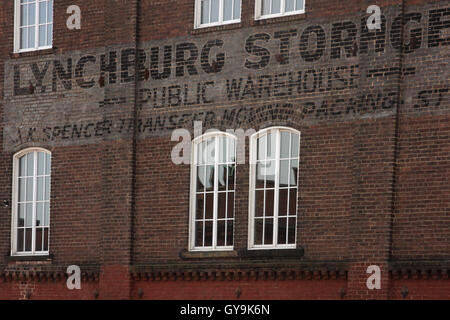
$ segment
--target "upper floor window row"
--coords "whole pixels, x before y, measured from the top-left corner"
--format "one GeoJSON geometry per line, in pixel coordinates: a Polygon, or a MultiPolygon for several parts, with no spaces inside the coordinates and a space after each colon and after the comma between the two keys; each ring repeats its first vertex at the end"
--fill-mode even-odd
{"type": "Polygon", "coordinates": [[[15,0],[14,47],[14,52],[22,52],[45,49],[52,48],[53,36],[53,0],[15,0]]]}
{"type": "MultiPolygon", "coordinates": [[[[196,0],[195,21],[195,27],[198,28],[222,25],[240,22],[241,12],[241,0],[196,0]]],[[[262,19],[279,17],[296,14],[300,14],[305,12],[305,0],[256,0],[255,5],[255,19],[262,19]]]]}
{"type": "MultiPolygon", "coordinates": [[[[15,9],[14,26],[14,52],[25,52],[52,48],[53,40],[53,0],[14,0],[15,9]]],[[[222,25],[240,22],[242,0],[195,0],[195,27],[198,28],[222,25]]],[[[255,5],[255,19],[275,18],[287,15],[299,14],[305,12],[305,0],[256,0],[255,5]]]]}

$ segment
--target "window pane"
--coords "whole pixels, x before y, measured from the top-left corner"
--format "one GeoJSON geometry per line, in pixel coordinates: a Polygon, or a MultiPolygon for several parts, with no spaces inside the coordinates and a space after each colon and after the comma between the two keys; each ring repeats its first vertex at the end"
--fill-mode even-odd
{"type": "Polygon", "coordinates": [[[279,183],[280,187],[287,187],[289,183],[289,182],[290,162],[289,160],[281,160],[280,163],[280,168],[279,183]]]}
{"type": "Polygon", "coordinates": [[[234,165],[229,165],[227,169],[228,175],[228,190],[234,190],[235,188],[235,176],[236,166],[234,165]]]}
{"type": "Polygon", "coordinates": [[[206,153],[205,155],[207,164],[214,164],[215,162],[215,139],[217,138],[212,138],[206,141],[206,153]]]}
{"type": "Polygon", "coordinates": [[[254,241],[255,245],[260,245],[262,244],[263,230],[263,219],[255,219],[255,226],[254,241]]]}
{"type": "Polygon", "coordinates": [[[209,1],[211,0],[204,0],[202,1],[201,16],[201,22],[202,24],[206,24],[209,23],[209,1]]]}
{"type": "Polygon", "coordinates": [[[26,201],[26,178],[20,178],[19,181],[19,202],[23,202],[26,201]]]}
{"type": "Polygon", "coordinates": [[[290,169],[291,175],[290,180],[290,184],[291,186],[295,186],[297,185],[298,173],[298,166],[299,164],[298,160],[291,160],[290,169]]]}
{"type": "Polygon", "coordinates": [[[28,5],[28,25],[32,25],[36,24],[36,8],[35,3],[32,3],[28,5]]]}
{"type": "Polygon", "coordinates": [[[262,217],[264,213],[264,191],[262,190],[260,191],[256,191],[255,194],[255,216],[258,217],[262,217]]]}
{"type": "Polygon", "coordinates": [[[273,218],[266,218],[265,221],[264,240],[264,244],[273,244],[273,218]]]}
{"type": "Polygon", "coordinates": [[[222,221],[218,221],[217,226],[217,246],[224,246],[225,244],[226,225],[225,221],[223,219],[222,221]]]}
{"type": "Polygon", "coordinates": [[[45,181],[45,177],[38,177],[37,180],[37,201],[43,201],[44,199],[44,194],[45,184],[44,186],[45,181]]]}
{"type": "Polygon", "coordinates": [[[17,223],[18,227],[24,227],[25,219],[25,213],[26,205],[24,204],[19,204],[18,207],[18,219],[17,223]]]}
{"type": "Polygon", "coordinates": [[[228,246],[232,246],[233,244],[233,225],[234,225],[233,221],[228,220],[227,223],[226,232],[227,230],[227,240],[226,245],[228,246]]]}
{"type": "Polygon", "coordinates": [[[203,223],[201,220],[200,222],[196,222],[195,227],[195,246],[199,247],[203,246],[203,223]]]}
{"type": "Polygon", "coordinates": [[[265,210],[265,215],[266,217],[271,216],[273,216],[274,204],[274,192],[273,190],[270,190],[266,191],[265,210]]]}
{"type": "Polygon", "coordinates": [[[35,46],[35,27],[29,27],[28,30],[28,48],[34,48],[35,46]]]}
{"type": "Polygon", "coordinates": [[[50,205],[47,201],[44,205],[44,225],[48,227],[49,225],[50,206],[50,205]]]}
{"type": "Polygon", "coordinates": [[[28,25],[28,6],[26,5],[21,5],[21,17],[20,26],[24,26],[28,25]]]}
{"type": "Polygon", "coordinates": [[[236,151],[235,140],[231,138],[228,138],[228,151],[227,162],[236,162],[236,151]]]}
{"type": "Polygon", "coordinates": [[[206,167],[204,166],[198,166],[197,169],[197,192],[202,192],[204,191],[205,183],[205,171],[206,167]]]}
{"type": "Polygon", "coordinates": [[[214,194],[212,193],[207,193],[206,196],[205,218],[208,219],[213,219],[214,205],[214,194]]]}
{"type": "Polygon", "coordinates": [[[296,10],[304,10],[304,0],[296,0],[296,10]]]}
{"type": "Polygon", "coordinates": [[[287,234],[286,236],[287,228],[287,219],[285,218],[280,218],[278,221],[278,244],[286,244],[286,240],[287,234]]]}
{"type": "Polygon", "coordinates": [[[206,191],[213,191],[214,189],[214,166],[206,166],[206,174],[205,183],[206,191]]]}
{"type": "Polygon", "coordinates": [[[48,46],[52,45],[53,33],[53,24],[49,24],[48,26],[47,24],[47,44],[48,46]]]}
{"type": "Polygon", "coordinates": [[[233,20],[233,11],[232,13],[233,7],[233,0],[224,0],[224,12],[223,19],[224,21],[233,20]]]}
{"type": "Polygon", "coordinates": [[[222,136],[222,137],[217,138],[219,139],[219,163],[223,163],[227,162],[227,140],[228,140],[227,138],[222,136]]]}
{"type": "Polygon", "coordinates": [[[274,188],[275,186],[275,176],[276,168],[275,161],[268,161],[266,165],[266,171],[265,175],[266,181],[266,188],[274,188]]]}
{"type": "Polygon", "coordinates": [[[292,133],[291,150],[291,157],[296,158],[299,156],[299,136],[300,135],[292,133]]]}
{"type": "Polygon", "coordinates": [[[225,165],[219,165],[218,168],[218,185],[219,191],[223,191],[226,190],[227,182],[227,166],[225,165]]]}
{"type": "Polygon", "coordinates": [[[218,218],[221,219],[225,218],[226,210],[226,202],[227,194],[226,192],[222,192],[218,194],[218,218]]]}
{"type": "Polygon", "coordinates": [[[47,45],[46,38],[47,30],[47,26],[45,25],[41,25],[43,26],[39,26],[39,46],[45,46],[47,45]]]}
{"type": "Polygon", "coordinates": [[[41,152],[38,152],[38,175],[44,175],[45,173],[45,153],[41,152]]]}
{"type": "Polygon", "coordinates": [[[34,174],[34,153],[31,153],[27,154],[27,176],[33,176],[34,174]]]}
{"type": "Polygon", "coordinates": [[[297,189],[293,188],[291,188],[289,192],[290,192],[289,205],[289,215],[296,215],[297,194],[297,189]]]}
{"type": "Polygon", "coordinates": [[[288,229],[288,244],[295,244],[295,240],[296,222],[296,218],[289,218],[288,221],[289,224],[288,229]]]}
{"type": "Polygon", "coordinates": [[[47,22],[46,13],[47,15],[47,6],[46,8],[47,2],[45,1],[43,2],[39,2],[39,23],[42,24],[47,22]]]}
{"type": "Polygon", "coordinates": [[[289,158],[290,140],[290,133],[288,132],[282,131],[281,134],[281,143],[280,158],[289,158]]]}
{"type": "Polygon", "coordinates": [[[281,11],[281,0],[272,0],[272,4],[271,11],[272,14],[280,13],[281,11]]]}
{"type": "Polygon", "coordinates": [[[50,177],[46,177],[45,180],[45,191],[44,200],[50,200],[50,183],[51,179],[50,177]]]}
{"type": "Polygon", "coordinates": [[[211,23],[220,21],[219,20],[219,6],[220,0],[211,0],[211,14],[210,21],[211,23]]]}
{"type": "Polygon", "coordinates": [[[24,156],[20,158],[19,163],[19,176],[21,177],[26,175],[26,156],[24,156]]]}
{"type": "Polygon", "coordinates": [[[265,160],[266,158],[266,152],[267,136],[265,135],[257,139],[257,160],[265,160]]]}
{"type": "Polygon", "coordinates": [[[43,251],[48,251],[49,234],[49,228],[45,228],[44,231],[44,244],[43,251]]]}
{"type": "Polygon", "coordinates": [[[267,151],[266,155],[267,159],[275,159],[276,153],[276,135],[271,133],[270,133],[268,134],[267,135],[267,151]]]}
{"type": "Polygon", "coordinates": [[[26,212],[25,225],[26,227],[30,227],[34,224],[32,224],[33,220],[33,205],[31,204],[26,204],[26,212]]]}
{"type": "Polygon", "coordinates": [[[207,246],[212,246],[213,232],[213,223],[212,221],[208,221],[206,222],[205,223],[205,241],[204,245],[207,246]]]}
{"type": "Polygon", "coordinates": [[[51,169],[51,159],[50,154],[46,154],[46,175],[50,175],[51,169]]]}
{"type": "Polygon", "coordinates": [[[233,15],[235,20],[240,19],[241,13],[241,0],[234,0],[234,11],[233,15]]]}
{"type": "Polygon", "coordinates": [[[270,14],[270,0],[261,0],[262,2],[262,15],[266,15],[270,14]]]}
{"type": "Polygon", "coordinates": [[[32,243],[32,230],[31,228],[27,228],[26,230],[25,228],[25,251],[31,251],[32,243]]]}
{"type": "Polygon", "coordinates": [[[35,241],[36,251],[42,251],[42,245],[43,229],[41,228],[37,228],[35,234],[35,241]]]}
{"type": "Polygon", "coordinates": [[[228,197],[227,214],[227,218],[230,219],[234,218],[234,192],[228,192],[228,197]]]}
{"type": "Polygon", "coordinates": [[[20,33],[20,48],[23,49],[27,49],[28,47],[27,43],[28,35],[28,29],[26,28],[21,28],[20,33]]]}
{"type": "Polygon", "coordinates": [[[23,252],[24,250],[24,229],[20,229],[18,230],[17,239],[17,251],[19,252],[23,252]]]}
{"type": "Polygon", "coordinates": [[[265,167],[266,167],[265,163],[258,162],[256,168],[256,188],[264,188],[265,184],[264,185],[265,179],[265,167]]]}
{"type": "Polygon", "coordinates": [[[295,0],[285,0],[285,12],[287,12],[294,11],[295,9],[295,0]]]}
{"type": "Polygon", "coordinates": [[[26,201],[33,201],[33,178],[26,178],[26,193],[25,197],[26,201]]]}
{"type": "Polygon", "coordinates": [[[204,194],[197,194],[196,197],[196,218],[197,220],[201,220],[204,219],[204,194]]]}
{"type": "Polygon", "coordinates": [[[48,1],[47,12],[47,20],[48,22],[52,22],[53,20],[53,0],[49,0],[51,1],[48,1]]]}
{"type": "Polygon", "coordinates": [[[287,215],[288,201],[288,189],[282,189],[279,191],[278,214],[280,216],[285,216],[287,215]]]}
{"type": "Polygon", "coordinates": [[[36,206],[36,226],[43,226],[44,224],[44,203],[37,203],[36,206]]]}

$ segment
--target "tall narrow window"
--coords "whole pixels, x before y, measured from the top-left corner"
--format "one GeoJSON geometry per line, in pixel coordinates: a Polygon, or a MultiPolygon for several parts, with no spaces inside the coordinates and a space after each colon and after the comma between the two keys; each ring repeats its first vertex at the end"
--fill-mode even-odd
{"type": "Polygon", "coordinates": [[[287,128],[270,128],[255,134],[251,139],[251,180],[250,203],[250,227],[249,248],[295,248],[296,244],[297,202],[300,132],[287,128]]]}
{"type": "Polygon", "coordinates": [[[53,40],[53,0],[15,0],[15,35],[14,46],[15,52],[20,52],[37,50],[51,48],[53,40]]]}
{"type": "Polygon", "coordinates": [[[12,255],[23,255],[48,254],[49,248],[50,204],[51,164],[51,156],[49,152],[43,149],[29,149],[19,153],[14,156],[14,174],[13,197],[13,220],[12,251],[12,255]]]}
{"type": "Polygon", "coordinates": [[[241,10],[241,0],[196,0],[196,28],[220,25],[240,22],[241,10]]]}
{"type": "Polygon", "coordinates": [[[260,19],[276,17],[304,13],[305,11],[305,0],[256,0],[255,11],[255,18],[260,19]]]}
{"type": "Polygon", "coordinates": [[[224,133],[208,133],[194,140],[193,153],[193,160],[191,174],[191,225],[190,250],[229,250],[233,248],[234,211],[235,188],[236,156],[235,137],[224,133]]]}

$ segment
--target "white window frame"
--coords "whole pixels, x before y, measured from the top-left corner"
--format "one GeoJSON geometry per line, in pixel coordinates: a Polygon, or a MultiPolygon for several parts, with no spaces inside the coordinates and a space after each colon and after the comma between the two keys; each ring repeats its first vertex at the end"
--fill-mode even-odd
{"type": "MultiPolygon", "coordinates": [[[[35,48],[20,49],[20,40],[21,42],[20,33],[20,24],[21,14],[20,9],[21,5],[20,0],[14,0],[14,53],[18,53],[35,51],[49,49],[53,48],[53,35],[52,38],[52,44],[44,46],[39,46],[39,0],[35,1],[36,5],[35,14],[36,12],[35,23],[35,48]]],[[[52,25],[54,25],[54,21],[52,18],[52,25]]],[[[54,14],[53,7],[52,11],[54,19],[54,14]]],[[[54,6],[54,1],[52,5],[54,6]]],[[[52,31],[53,34],[53,28],[52,31]]]]}
{"type": "MultiPolygon", "coordinates": [[[[289,131],[287,132],[298,134],[299,139],[298,154],[298,160],[300,166],[300,157],[301,135],[300,131],[287,127],[278,126],[263,129],[253,134],[250,138],[250,170],[249,193],[249,201],[248,246],[249,250],[285,249],[295,249],[297,245],[297,226],[295,229],[295,240],[294,244],[278,244],[278,215],[279,185],[279,174],[281,142],[281,131],[289,131]],[[269,245],[254,245],[255,228],[255,203],[254,203],[256,191],[255,190],[257,154],[257,146],[258,138],[268,133],[267,132],[276,133],[276,141],[275,170],[274,209],[274,219],[273,244],[269,245]]],[[[296,211],[297,214],[296,225],[298,224],[298,203],[299,181],[299,174],[300,170],[298,170],[297,177],[297,188],[296,211]]]]}
{"type": "MultiPolygon", "coordinates": [[[[194,23],[195,29],[196,29],[225,25],[239,23],[241,22],[242,10],[242,1],[244,0],[240,0],[240,14],[239,19],[235,19],[226,21],[223,21],[223,6],[224,0],[220,0],[219,7],[219,17],[218,22],[201,24],[201,0],[195,0],[195,25],[194,23]]],[[[234,5],[233,7],[233,17],[234,15],[234,5]]]]}
{"type": "MultiPolygon", "coordinates": [[[[233,242],[233,246],[217,246],[217,224],[218,206],[217,208],[218,200],[218,175],[217,173],[219,153],[218,143],[219,139],[216,139],[222,136],[228,138],[234,139],[235,143],[235,155],[237,151],[237,138],[232,134],[220,131],[206,133],[194,139],[192,143],[191,162],[190,193],[189,243],[189,251],[232,251],[234,248],[234,240],[233,242]],[[197,149],[198,144],[211,138],[216,136],[215,149],[215,161],[214,165],[215,169],[214,182],[214,196],[213,229],[213,241],[211,247],[195,247],[195,237],[196,236],[195,229],[196,205],[197,163],[198,154],[197,149]]],[[[235,165],[236,171],[235,171],[233,211],[235,210],[236,194],[236,183],[237,159],[235,159],[235,165]]],[[[233,236],[234,238],[235,226],[235,213],[233,216],[233,236]]]]}
{"type": "Polygon", "coordinates": [[[281,17],[295,15],[300,14],[304,14],[305,12],[306,4],[306,0],[304,2],[303,9],[301,10],[297,10],[289,12],[285,12],[285,0],[281,0],[281,8],[280,13],[264,15],[262,13],[262,0],[255,0],[255,20],[259,20],[266,19],[281,17]]]}
{"type": "MultiPolygon", "coordinates": [[[[50,160],[52,155],[50,151],[43,148],[34,147],[22,150],[13,155],[13,170],[12,193],[12,212],[11,235],[11,256],[45,256],[49,254],[50,246],[50,225],[51,215],[49,211],[48,241],[48,251],[35,251],[36,245],[35,246],[36,218],[36,192],[37,187],[36,178],[37,173],[34,171],[33,200],[32,237],[32,243],[31,247],[32,251],[28,252],[18,252],[17,249],[17,226],[19,187],[19,164],[20,158],[30,153],[35,153],[34,162],[34,169],[37,169],[37,158],[36,156],[39,151],[50,155],[50,160]]],[[[51,188],[51,164],[50,166],[50,190],[51,188]]],[[[51,211],[51,206],[49,210],[51,211]]]]}

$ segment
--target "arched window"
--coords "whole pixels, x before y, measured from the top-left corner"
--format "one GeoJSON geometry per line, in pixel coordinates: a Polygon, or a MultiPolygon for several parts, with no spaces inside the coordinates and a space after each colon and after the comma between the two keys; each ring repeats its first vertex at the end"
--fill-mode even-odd
{"type": "Polygon", "coordinates": [[[13,173],[14,171],[13,186],[12,253],[14,255],[43,255],[48,254],[49,248],[50,206],[51,164],[51,155],[49,151],[39,148],[33,148],[21,151],[14,156],[13,173]]]}
{"type": "Polygon", "coordinates": [[[249,248],[296,248],[297,201],[299,157],[300,132],[289,128],[275,127],[262,130],[251,137],[250,163],[251,161],[250,196],[249,248]]]}
{"type": "Polygon", "coordinates": [[[234,136],[221,132],[215,132],[206,134],[195,139],[193,143],[193,159],[191,167],[191,196],[190,219],[190,250],[233,250],[234,210],[236,166],[236,141],[234,136]]]}

